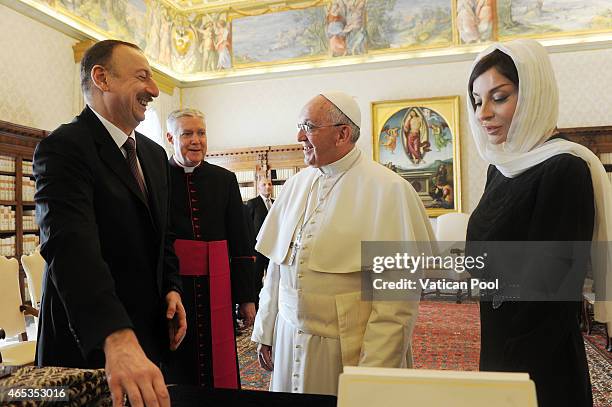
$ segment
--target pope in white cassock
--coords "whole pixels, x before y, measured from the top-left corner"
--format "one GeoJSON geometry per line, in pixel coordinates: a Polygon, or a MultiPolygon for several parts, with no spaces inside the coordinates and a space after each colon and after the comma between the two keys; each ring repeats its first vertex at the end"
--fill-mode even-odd
{"type": "Polygon", "coordinates": [[[257,343],[260,366],[272,372],[270,391],[328,394],[337,395],[338,377],[344,366],[407,367],[412,366],[411,337],[419,302],[399,301],[361,301],[361,241],[431,241],[434,236],[423,205],[411,185],[395,173],[366,157],[355,145],[359,137],[360,111],[354,99],[344,93],[330,92],[318,95],[307,103],[300,115],[297,138],[304,146],[304,160],[309,166],[287,181],[280,196],[272,207],[258,236],[256,249],[271,260],[260,296],[260,306],[255,321],[252,340],[257,343]]]}

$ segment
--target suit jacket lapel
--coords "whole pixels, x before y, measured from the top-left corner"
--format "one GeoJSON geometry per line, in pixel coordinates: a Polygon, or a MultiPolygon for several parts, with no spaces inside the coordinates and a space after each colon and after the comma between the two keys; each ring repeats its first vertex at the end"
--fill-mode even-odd
{"type": "Polygon", "coordinates": [[[101,158],[107,165],[128,188],[131,192],[135,194],[144,205],[148,206],[133,175],[130,170],[125,158],[104,126],[88,106],[83,111],[80,116],[90,124],[94,130],[94,138],[96,142],[100,147],[99,152],[101,158]]]}
{"type": "MultiPolygon", "coordinates": [[[[260,206],[267,215],[268,212],[268,208],[266,206],[264,199],[260,194],[259,197],[259,202],[260,206]]],[[[271,198],[271,203],[273,203],[273,201],[271,198]]]]}

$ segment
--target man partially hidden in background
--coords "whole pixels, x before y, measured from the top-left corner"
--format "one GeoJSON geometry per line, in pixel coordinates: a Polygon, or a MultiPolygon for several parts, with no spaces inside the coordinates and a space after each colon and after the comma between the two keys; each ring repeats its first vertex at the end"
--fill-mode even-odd
{"type": "MultiPolygon", "coordinates": [[[[254,227],[255,236],[257,236],[274,201],[272,198],[272,192],[273,188],[271,180],[265,176],[261,176],[258,181],[258,189],[259,195],[256,197],[247,201],[246,205],[250,219],[246,220],[252,222],[254,227]]],[[[263,279],[270,260],[262,254],[256,251],[255,270],[255,276],[254,287],[256,295],[258,296],[263,286],[263,279]]],[[[258,306],[258,297],[255,302],[258,306]]]]}

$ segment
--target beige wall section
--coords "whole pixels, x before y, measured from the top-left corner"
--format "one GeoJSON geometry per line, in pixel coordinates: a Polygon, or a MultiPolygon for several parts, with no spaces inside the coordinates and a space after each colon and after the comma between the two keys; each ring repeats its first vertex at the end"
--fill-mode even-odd
{"type": "Polygon", "coordinates": [[[60,124],[72,120],[74,104],[75,68],[72,47],[76,40],[0,4],[0,119],[47,130],[52,130],[60,124]]]}
{"type": "MultiPolygon", "coordinates": [[[[193,106],[203,110],[206,115],[210,149],[276,144],[295,143],[295,124],[300,107],[311,97],[322,90],[341,90],[356,96],[362,111],[362,136],[358,144],[368,155],[372,154],[372,131],[370,102],[374,101],[454,95],[461,95],[461,113],[462,198],[464,210],[470,212],[475,208],[484,186],[486,165],[478,156],[468,128],[465,103],[466,84],[471,61],[421,65],[412,65],[404,67],[342,72],[214,85],[184,90],[184,106],[193,106]]],[[[567,127],[612,124],[609,108],[612,104],[612,76],[608,73],[612,62],[612,49],[552,54],[552,58],[560,89],[561,101],[559,126],[567,127]]]]}

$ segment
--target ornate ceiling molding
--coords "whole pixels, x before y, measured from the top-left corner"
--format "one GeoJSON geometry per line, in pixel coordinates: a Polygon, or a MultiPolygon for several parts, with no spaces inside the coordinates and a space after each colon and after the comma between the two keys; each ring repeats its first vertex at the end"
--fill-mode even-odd
{"type": "Polygon", "coordinates": [[[533,18],[537,10],[524,14],[508,13],[506,0],[478,0],[478,7],[470,0],[431,0],[418,4],[411,0],[235,0],[0,0],[4,4],[62,31],[80,40],[89,40],[75,45],[75,61],[79,60],[88,44],[99,39],[116,38],[138,44],[146,54],[164,91],[171,94],[174,87],[188,87],[277,76],[378,68],[388,66],[467,60],[494,41],[523,37],[536,38],[551,50],[580,48],[608,48],[612,42],[612,23],[594,0],[584,0],[590,22],[583,24],[582,28],[570,30],[562,18],[557,19],[560,28],[551,29],[551,24],[533,18]]]}

